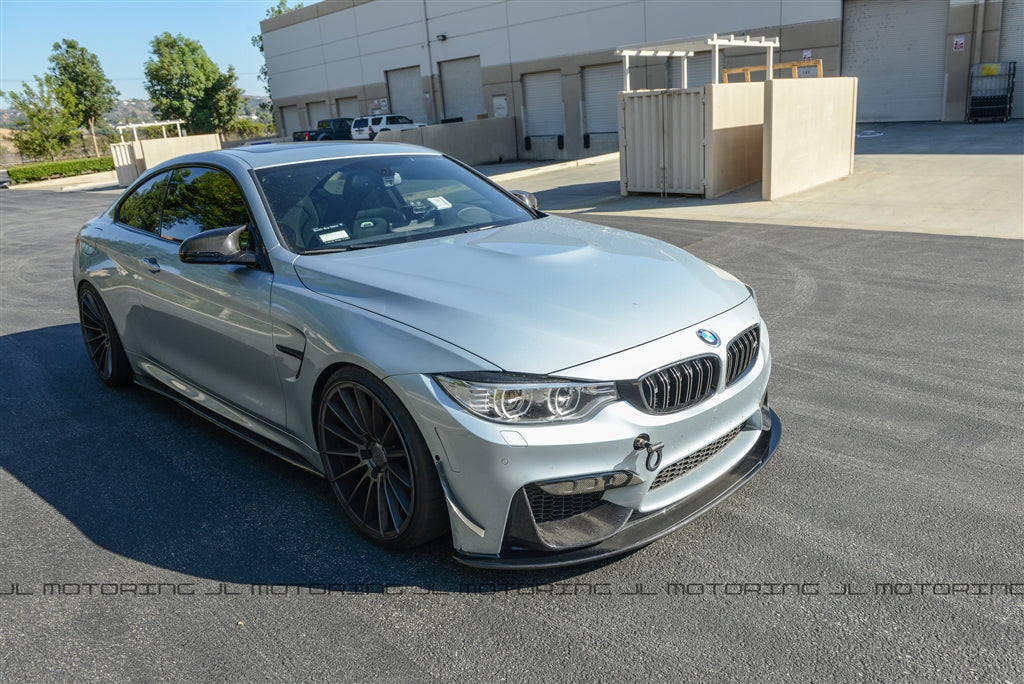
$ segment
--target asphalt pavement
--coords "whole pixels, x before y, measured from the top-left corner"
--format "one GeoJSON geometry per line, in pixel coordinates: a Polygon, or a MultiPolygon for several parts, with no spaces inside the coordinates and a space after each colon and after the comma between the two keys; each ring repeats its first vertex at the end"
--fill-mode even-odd
{"type": "Polygon", "coordinates": [[[534,191],[546,210],[658,237],[732,272],[754,288],[770,333],[774,363],[769,396],[784,425],[780,449],[755,480],[713,511],[661,541],[614,561],[550,572],[480,572],[454,563],[447,539],[410,552],[384,552],[352,531],[321,480],[250,447],[160,396],[139,388],[111,391],[95,378],[84,354],[70,275],[74,236],[83,221],[108,207],[118,193],[109,183],[59,193],[62,186],[0,190],[0,681],[677,681],[1024,682],[1024,505],[1024,244],[1021,240],[1022,123],[1004,124],[895,124],[861,129],[854,175],[781,201],[763,202],[757,187],[711,202],[694,198],[620,197],[614,158],[578,164],[503,165],[484,169],[507,186],[534,191]],[[946,207],[925,222],[917,215],[929,207],[946,207]],[[982,223],[1001,235],[977,236],[982,223]]]}

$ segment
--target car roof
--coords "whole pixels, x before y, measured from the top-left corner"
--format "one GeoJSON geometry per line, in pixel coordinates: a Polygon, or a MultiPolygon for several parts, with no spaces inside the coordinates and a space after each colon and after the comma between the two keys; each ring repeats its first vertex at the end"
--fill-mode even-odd
{"type": "Polygon", "coordinates": [[[167,165],[179,166],[184,163],[239,165],[253,169],[310,161],[401,154],[416,154],[440,156],[439,152],[428,148],[403,143],[332,141],[256,144],[187,155],[164,162],[161,167],[167,165]]]}

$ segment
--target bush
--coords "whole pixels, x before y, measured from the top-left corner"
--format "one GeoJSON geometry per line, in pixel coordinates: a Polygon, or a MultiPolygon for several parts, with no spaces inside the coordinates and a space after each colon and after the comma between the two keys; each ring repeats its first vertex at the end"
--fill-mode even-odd
{"type": "Polygon", "coordinates": [[[9,168],[8,173],[14,183],[22,183],[49,179],[75,176],[87,173],[110,171],[114,169],[113,159],[109,157],[79,159],[29,164],[9,168]]]}
{"type": "Polygon", "coordinates": [[[268,129],[272,128],[264,123],[254,121],[242,118],[236,118],[226,126],[224,133],[226,138],[231,139],[244,139],[262,138],[270,136],[274,133],[268,129]]]}

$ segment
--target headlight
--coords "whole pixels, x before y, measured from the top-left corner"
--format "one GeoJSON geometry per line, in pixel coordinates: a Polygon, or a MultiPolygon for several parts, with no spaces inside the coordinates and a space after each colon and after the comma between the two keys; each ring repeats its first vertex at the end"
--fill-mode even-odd
{"type": "Polygon", "coordinates": [[[619,398],[614,383],[588,383],[492,373],[468,373],[433,376],[439,384],[461,407],[477,416],[495,422],[515,424],[538,424],[581,420],[594,413],[600,407],[619,398]]]}

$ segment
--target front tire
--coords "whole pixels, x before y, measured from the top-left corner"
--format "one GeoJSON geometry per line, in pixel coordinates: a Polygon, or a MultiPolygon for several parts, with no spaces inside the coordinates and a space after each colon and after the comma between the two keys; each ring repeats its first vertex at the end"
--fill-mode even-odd
{"type": "Polygon", "coordinates": [[[319,448],[328,482],[345,512],[361,533],[377,543],[390,548],[408,548],[428,542],[444,532],[447,519],[440,483],[424,440],[410,415],[395,394],[374,376],[358,368],[344,368],[335,372],[327,382],[318,405],[316,430],[319,448]]]}
{"type": "Polygon", "coordinates": [[[108,311],[97,290],[88,283],[83,283],[79,289],[78,300],[81,328],[86,349],[91,363],[99,378],[108,386],[115,387],[129,384],[132,379],[132,372],[123,347],[108,311]]]}

